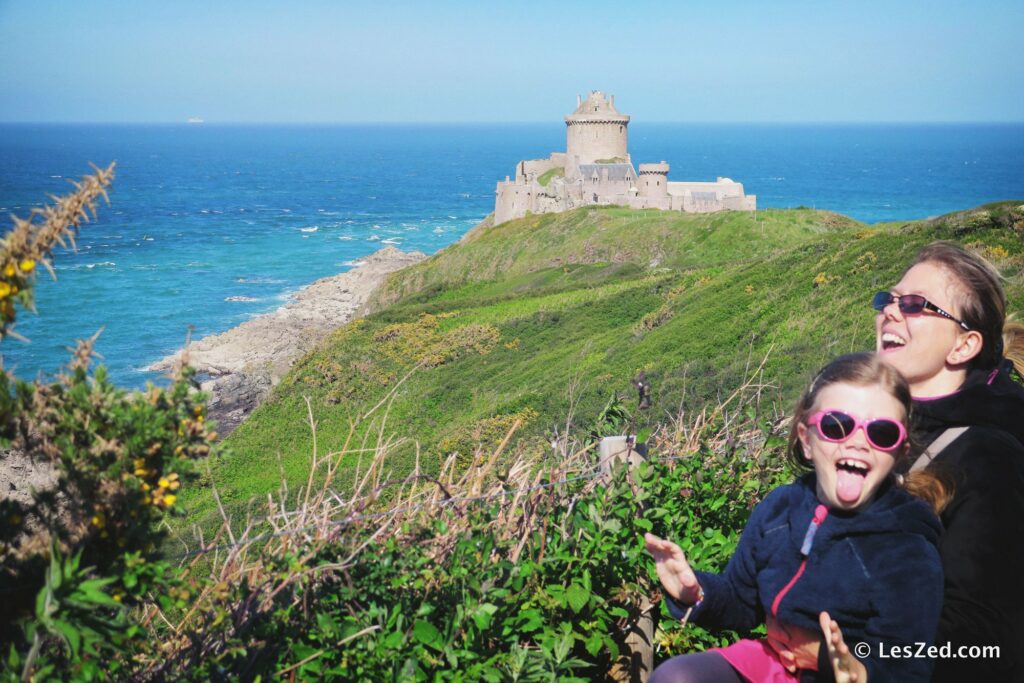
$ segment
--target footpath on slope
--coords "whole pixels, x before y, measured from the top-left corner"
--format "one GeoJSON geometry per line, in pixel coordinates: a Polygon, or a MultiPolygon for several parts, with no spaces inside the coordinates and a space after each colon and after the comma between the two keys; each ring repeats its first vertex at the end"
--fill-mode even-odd
{"type": "Polygon", "coordinates": [[[390,273],[418,262],[427,256],[420,252],[405,253],[393,247],[387,247],[360,260],[358,266],[347,272],[315,281],[292,295],[292,301],[270,313],[256,317],[220,334],[205,337],[147,367],[153,371],[170,371],[187,355],[189,364],[210,378],[202,383],[202,389],[210,393],[209,417],[218,421],[217,431],[222,437],[234,430],[260,403],[287,372],[295,361],[314,347],[332,331],[354,319],[370,295],[390,273]]]}

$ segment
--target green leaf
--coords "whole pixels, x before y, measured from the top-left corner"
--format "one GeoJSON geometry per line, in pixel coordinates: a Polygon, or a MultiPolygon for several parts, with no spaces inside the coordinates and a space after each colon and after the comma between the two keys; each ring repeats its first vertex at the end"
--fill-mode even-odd
{"type": "Polygon", "coordinates": [[[405,642],[405,637],[403,633],[399,631],[396,631],[389,634],[381,641],[381,646],[386,649],[391,649],[395,650],[400,648],[405,642]]]}
{"type": "Polygon", "coordinates": [[[414,638],[421,643],[436,649],[441,649],[441,634],[435,626],[428,621],[419,620],[414,623],[413,632],[414,638]]]}
{"type": "Polygon", "coordinates": [[[473,619],[477,627],[481,631],[486,630],[498,608],[494,605],[489,603],[482,603],[477,609],[473,615],[473,619]]]}
{"type": "Polygon", "coordinates": [[[543,617],[539,610],[535,609],[529,609],[521,611],[519,618],[523,620],[518,626],[518,630],[525,632],[532,632],[541,628],[544,623],[543,617]]]}
{"type": "Polygon", "coordinates": [[[52,627],[61,635],[66,639],[72,651],[72,655],[77,659],[81,641],[81,634],[70,624],[64,621],[54,618],[51,622],[52,627]]]}
{"type": "Polygon", "coordinates": [[[589,600],[590,596],[590,591],[576,583],[572,583],[566,590],[566,598],[573,611],[577,613],[585,607],[589,600]]]}
{"type": "Polygon", "coordinates": [[[592,633],[585,641],[584,646],[589,654],[596,657],[602,648],[604,639],[602,635],[598,633],[592,633]]]}
{"type": "Polygon", "coordinates": [[[62,582],[63,574],[60,560],[59,549],[55,542],[51,551],[51,560],[49,578],[49,584],[53,590],[58,590],[62,582]]]}

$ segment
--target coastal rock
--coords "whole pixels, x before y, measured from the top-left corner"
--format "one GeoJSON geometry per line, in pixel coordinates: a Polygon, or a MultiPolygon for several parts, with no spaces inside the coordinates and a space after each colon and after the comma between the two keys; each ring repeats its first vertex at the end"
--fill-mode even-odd
{"type": "Polygon", "coordinates": [[[209,404],[210,417],[218,421],[218,430],[222,435],[230,432],[264,399],[271,389],[287,372],[294,361],[310,350],[333,330],[355,319],[368,297],[381,283],[388,274],[427,258],[420,252],[406,253],[390,246],[360,260],[358,266],[345,273],[320,279],[291,295],[292,301],[271,313],[253,318],[223,333],[206,337],[148,367],[151,371],[170,371],[187,356],[187,362],[209,378],[201,387],[212,394],[209,404]]]}
{"type": "Polygon", "coordinates": [[[13,500],[29,506],[33,498],[33,491],[43,492],[52,489],[55,485],[58,475],[56,468],[50,463],[41,459],[32,459],[24,452],[13,449],[1,449],[0,454],[0,498],[13,500]]]}

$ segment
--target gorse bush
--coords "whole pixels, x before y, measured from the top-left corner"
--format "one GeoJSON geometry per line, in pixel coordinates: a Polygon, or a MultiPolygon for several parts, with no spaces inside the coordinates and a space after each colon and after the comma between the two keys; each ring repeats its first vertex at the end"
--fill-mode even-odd
{"type": "MultiPolygon", "coordinates": [[[[128,613],[157,596],[168,607],[185,596],[175,593],[177,580],[169,565],[159,562],[160,524],[174,510],[178,491],[191,480],[190,461],[208,455],[215,435],[204,422],[203,396],[194,392],[190,370],[182,370],[169,388],[150,387],[142,394],[131,394],[110,384],[102,367],[89,374],[94,339],[79,342],[70,361],[54,381],[21,382],[7,373],[0,374],[0,435],[8,449],[3,457],[28,459],[32,467],[54,472],[53,483],[21,499],[9,497],[0,502],[0,574],[5,605],[0,630],[10,649],[5,654],[8,678],[39,679],[56,676],[91,678],[104,671],[119,677],[128,660],[116,657],[148,634],[128,613]]],[[[54,246],[72,244],[80,224],[87,220],[113,178],[113,165],[81,180],[72,193],[14,223],[0,247],[0,337],[13,336],[18,308],[30,308],[37,264],[52,271],[49,263],[54,246]]]]}

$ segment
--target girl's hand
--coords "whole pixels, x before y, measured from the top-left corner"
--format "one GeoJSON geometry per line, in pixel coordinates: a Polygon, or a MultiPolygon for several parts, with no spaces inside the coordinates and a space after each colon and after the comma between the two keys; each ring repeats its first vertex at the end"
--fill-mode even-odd
{"type": "Polygon", "coordinates": [[[820,624],[828,647],[829,660],[837,683],[867,683],[867,673],[863,664],[850,652],[849,648],[845,643],[838,623],[831,619],[827,612],[822,612],[819,617],[820,624]]]}
{"type": "Polygon", "coordinates": [[[655,560],[658,576],[665,591],[678,602],[685,605],[692,605],[700,599],[701,591],[696,576],[688,563],[682,550],[677,544],[647,533],[645,537],[645,545],[655,560]]]}

